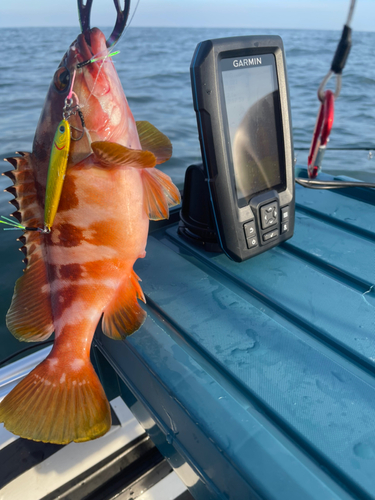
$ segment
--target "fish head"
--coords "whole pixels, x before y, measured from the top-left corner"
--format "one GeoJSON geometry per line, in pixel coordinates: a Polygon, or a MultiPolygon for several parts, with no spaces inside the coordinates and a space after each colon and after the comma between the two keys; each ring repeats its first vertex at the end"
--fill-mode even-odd
{"type": "MultiPolygon", "coordinates": [[[[111,141],[133,149],[141,149],[135,122],[129,107],[119,78],[112,59],[108,56],[111,50],[107,48],[105,35],[97,27],[80,34],[68,49],[54,75],[47,94],[34,139],[33,152],[39,161],[39,165],[47,163],[47,167],[53,139],[57,128],[63,117],[63,111],[66,100],[72,90],[72,109],[75,113],[68,118],[71,128],[72,139],[70,148],[69,159],[69,164],[76,164],[92,154],[91,142],[98,141],[111,141]],[[100,59],[80,67],[80,64],[96,58],[100,59]],[[85,129],[83,131],[83,124],[76,105],[78,105],[84,121],[85,129]]],[[[45,171],[42,177],[47,176],[45,171]]]]}

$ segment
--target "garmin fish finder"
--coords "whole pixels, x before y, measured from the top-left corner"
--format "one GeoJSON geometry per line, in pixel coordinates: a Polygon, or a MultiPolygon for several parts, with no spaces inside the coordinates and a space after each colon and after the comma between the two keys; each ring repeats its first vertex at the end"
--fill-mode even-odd
{"type": "Polygon", "coordinates": [[[294,172],[291,121],[285,60],[282,39],[277,36],[247,36],[204,41],[197,46],[190,68],[194,108],[196,112],[203,164],[202,175],[198,175],[199,166],[189,167],[186,178],[184,203],[181,214],[183,230],[179,232],[192,238],[208,241],[206,248],[212,250],[215,236],[222,250],[235,261],[243,261],[269,249],[292,236],[294,228],[294,172]],[[208,197],[204,220],[199,221],[198,209],[194,205],[194,198],[199,207],[203,204],[202,197],[208,197]],[[211,218],[214,226],[209,228],[211,218]]]}

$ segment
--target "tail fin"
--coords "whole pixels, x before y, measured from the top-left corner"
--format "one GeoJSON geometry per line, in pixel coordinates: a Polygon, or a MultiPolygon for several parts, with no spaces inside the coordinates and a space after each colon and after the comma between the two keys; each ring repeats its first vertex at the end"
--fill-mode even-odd
{"type": "Polygon", "coordinates": [[[66,444],[72,441],[79,442],[86,441],[100,437],[108,431],[111,425],[111,416],[109,404],[99,380],[89,360],[77,359],[73,370],[68,371],[67,366],[51,354],[17,385],[4,399],[0,404],[0,422],[4,422],[5,428],[19,436],[28,439],[59,444],[66,444]]]}

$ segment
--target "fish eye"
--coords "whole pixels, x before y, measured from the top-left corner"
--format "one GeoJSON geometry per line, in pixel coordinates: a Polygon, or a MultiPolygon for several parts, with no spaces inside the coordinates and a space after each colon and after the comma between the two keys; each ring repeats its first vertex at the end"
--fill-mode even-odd
{"type": "Polygon", "coordinates": [[[56,88],[59,92],[65,91],[68,87],[70,82],[70,73],[67,68],[63,67],[61,67],[55,72],[54,79],[54,84],[56,88]]]}
{"type": "Polygon", "coordinates": [[[60,126],[60,129],[59,129],[62,134],[65,130],[65,127],[64,126],[60,126]]]}

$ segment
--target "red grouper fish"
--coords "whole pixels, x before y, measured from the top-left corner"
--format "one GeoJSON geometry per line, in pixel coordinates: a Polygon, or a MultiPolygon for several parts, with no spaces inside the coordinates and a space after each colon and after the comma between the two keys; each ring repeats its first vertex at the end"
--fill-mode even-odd
{"type": "Polygon", "coordinates": [[[56,216],[50,232],[26,230],[21,238],[26,265],[23,276],[16,282],[12,303],[7,315],[7,327],[17,339],[28,342],[43,341],[55,332],[54,346],[49,356],[16,386],[0,404],[0,420],[10,432],[32,440],[63,444],[73,441],[80,442],[100,437],[109,430],[111,423],[110,407],[100,382],[90,362],[90,348],[96,327],[102,315],[102,329],[107,336],[114,339],[123,339],[141,327],[147,315],[136,299],[144,300],[138,277],[133,270],[134,261],[144,257],[150,219],[156,220],[168,217],[169,207],[180,203],[179,192],[168,176],[154,167],[170,158],[173,149],[168,138],[147,122],[135,122],[111,58],[107,57],[88,63],[97,55],[109,55],[104,34],[95,27],[79,35],[65,55],[51,83],[36,131],[32,153],[22,153],[17,157],[7,159],[16,169],[6,173],[15,184],[7,190],[15,195],[13,203],[19,209],[14,214],[26,228],[43,228],[48,166],[56,130],[62,118],[64,103],[69,91],[73,91],[74,103],[79,103],[82,121],[78,112],[69,117],[72,137],[65,178],[56,216]]]}

